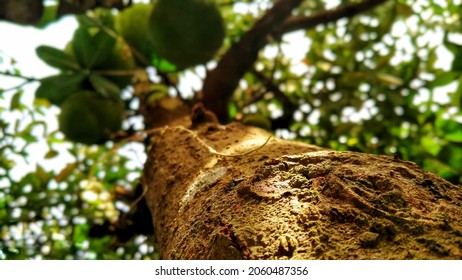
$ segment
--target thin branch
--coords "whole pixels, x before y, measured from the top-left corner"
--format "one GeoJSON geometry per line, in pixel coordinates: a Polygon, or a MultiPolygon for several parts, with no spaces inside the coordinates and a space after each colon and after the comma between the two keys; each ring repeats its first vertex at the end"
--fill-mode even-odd
{"type": "Polygon", "coordinates": [[[18,78],[31,82],[36,81],[40,80],[39,79],[31,77],[25,76],[22,75],[17,73],[13,73],[10,71],[0,71],[0,75],[12,77],[18,78]]]}
{"type": "Polygon", "coordinates": [[[268,77],[265,76],[254,68],[253,67],[250,71],[256,78],[260,80],[263,85],[263,88],[260,88],[257,92],[251,99],[244,103],[245,104],[241,107],[245,107],[256,102],[260,100],[264,97],[266,93],[271,92],[275,95],[279,95],[286,99],[286,97],[279,89],[274,83],[274,76],[282,58],[282,50],[280,44],[278,44],[278,53],[274,60],[274,64],[270,72],[270,76],[268,77]]]}
{"type": "Polygon", "coordinates": [[[272,120],[272,129],[283,128],[287,127],[287,124],[292,120],[292,116],[298,106],[290,100],[285,93],[281,91],[277,85],[273,81],[273,77],[269,78],[254,69],[251,69],[251,73],[258,79],[259,79],[268,91],[273,93],[275,97],[282,103],[284,114],[279,118],[272,120]]]}
{"type": "Polygon", "coordinates": [[[281,26],[274,29],[272,36],[278,41],[284,34],[292,32],[298,30],[304,30],[313,28],[318,25],[336,21],[342,18],[351,18],[357,15],[365,12],[375,7],[388,1],[389,0],[368,0],[358,3],[354,3],[346,4],[335,9],[326,11],[320,12],[311,16],[296,16],[288,18],[281,26]]]}
{"type": "Polygon", "coordinates": [[[0,75],[16,78],[19,78],[25,80],[25,81],[16,86],[10,88],[4,89],[0,89],[0,92],[5,93],[3,92],[13,91],[19,89],[28,84],[34,82],[39,81],[41,80],[36,78],[24,76],[20,74],[16,73],[13,73],[9,71],[0,71],[0,75]]]}
{"type": "Polygon", "coordinates": [[[16,86],[10,88],[4,89],[0,89],[0,93],[3,93],[11,91],[17,90],[30,83],[34,81],[26,81],[16,86]]]}
{"type": "Polygon", "coordinates": [[[178,87],[176,83],[172,81],[172,80],[166,72],[157,71],[157,73],[162,79],[165,85],[172,87],[175,91],[176,93],[178,98],[187,104],[188,102],[181,94],[181,92],[178,87]]]}

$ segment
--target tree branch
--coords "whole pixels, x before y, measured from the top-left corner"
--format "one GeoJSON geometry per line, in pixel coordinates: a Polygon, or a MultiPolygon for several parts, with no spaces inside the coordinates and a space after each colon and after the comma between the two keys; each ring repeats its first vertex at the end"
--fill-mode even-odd
{"type": "Polygon", "coordinates": [[[255,23],[254,27],[245,34],[238,43],[232,46],[223,56],[215,69],[209,72],[204,82],[202,94],[199,98],[207,108],[212,109],[221,122],[226,122],[228,114],[227,109],[228,103],[231,98],[233,93],[244,74],[251,69],[258,56],[258,52],[268,43],[270,37],[280,39],[283,34],[294,31],[298,29],[307,29],[312,28],[318,25],[334,21],[344,17],[351,17],[368,10],[388,0],[366,0],[360,3],[348,4],[341,7],[316,14],[312,16],[308,16],[292,17],[288,19],[292,10],[300,4],[302,0],[280,0],[259,20],[255,23]]]}
{"type": "Polygon", "coordinates": [[[254,27],[245,34],[238,43],[232,46],[224,55],[220,60],[216,68],[208,73],[204,83],[201,99],[205,106],[209,109],[213,109],[220,121],[226,121],[227,117],[227,108],[228,102],[243,75],[250,69],[257,58],[259,50],[267,44],[268,36],[271,33],[275,26],[280,25],[290,14],[292,10],[300,4],[303,0],[280,0],[259,20],[255,23],[254,27]]]}

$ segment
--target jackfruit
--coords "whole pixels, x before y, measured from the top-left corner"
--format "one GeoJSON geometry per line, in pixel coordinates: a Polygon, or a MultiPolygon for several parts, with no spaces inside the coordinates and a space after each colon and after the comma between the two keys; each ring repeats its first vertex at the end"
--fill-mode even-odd
{"type": "Polygon", "coordinates": [[[199,64],[207,63],[213,57],[222,45],[225,34],[225,28],[224,21],[215,3],[207,0],[159,0],[153,9],[149,22],[149,32],[156,54],[165,59],[179,68],[185,68],[199,64]]]}
{"type": "Polygon", "coordinates": [[[153,6],[152,4],[146,4],[138,3],[140,4],[135,4],[125,9],[116,16],[115,23],[115,29],[131,47],[133,47],[148,59],[149,59],[153,50],[152,44],[148,37],[149,19],[153,6]]]}
{"type": "Polygon", "coordinates": [[[62,103],[61,108],[61,112],[58,117],[59,129],[71,141],[87,144],[101,144],[108,140],[110,135],[120,129],[124,112],[124,104],[122,100],[115,100],[102,97],[99,93],[92,91],[81,91],[73,94],[62,103]]]}

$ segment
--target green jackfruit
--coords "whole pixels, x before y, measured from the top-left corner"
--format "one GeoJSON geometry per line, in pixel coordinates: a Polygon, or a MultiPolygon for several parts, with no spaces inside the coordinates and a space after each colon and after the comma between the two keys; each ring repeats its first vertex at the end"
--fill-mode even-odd
{"type": "Polygon", "coordinates": [[[150,56],[153,50],[152,44],[147,37],[148,31],[149,25],[148,27],[149,19],[150,15],[153,8],[153,4],[143,4],[135,4],[126,9],[119,13],[116,17],[114,26],[116,31],[120,34],[129,45],[133,47],[140,52],[149,59],[150,56]]]}
{"type": "Polygon", "coordinates": [[[61,112],[58,118],[60,131],[71,141],[87,144],[101,144],[108,140],[109,136],[120,129],[124,112],[124,103],[120,100],[114,100],[105,98],[96,92],[90,91],[81,91],[73,94],[61,104],[61,112]]]}
{"type": "Polygon", "coordinates": [[[222,45],[225,34],[225,28],[224,21],[215,3],[207,0],[159,0],[153,10],[149,22],[149,33],[151,37],[155,52],[161,57],[176,65],[179,69],[205,63],[213,57],[222,45]]]}

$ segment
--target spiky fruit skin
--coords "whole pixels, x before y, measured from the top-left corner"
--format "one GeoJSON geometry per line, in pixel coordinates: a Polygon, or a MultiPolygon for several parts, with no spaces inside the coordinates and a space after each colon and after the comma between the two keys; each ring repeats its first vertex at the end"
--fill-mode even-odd
{"type": "Polygon", "coordinates": [[[159,0],[155,6],[152,12],[149,23],[149,33],[156,53],[161,57],[176,65],[179,69],[205,63],[211,59],[222,45],[225,34],[225,28],[223,19],[215,3],[204,0],[159,0]]]}
{"type": "Polygon", "coordinates": [[[147,38],[148,31],[149,27],[149,18],[152,11],[153,5],[151,4],[135,4],[125,9],[117,15],[114,26],[116,31],[120,34],[129,45],[133,47],[144,55],[145,55],[148,59],[153,48],[151,42],[147,38]]]}
{"type": "Polygon", "coordinates": [[[115,132],[120,129],[124,112],[124,103],[120,100],[115,100],[104,98],[96,92],[90,91],[80,91],[72,95],[64,101],[61,107],[61,112],[58,118],[60,131],[71,141],[87,144],[100,144],[108,140],[110,134],[115,132]]]}

